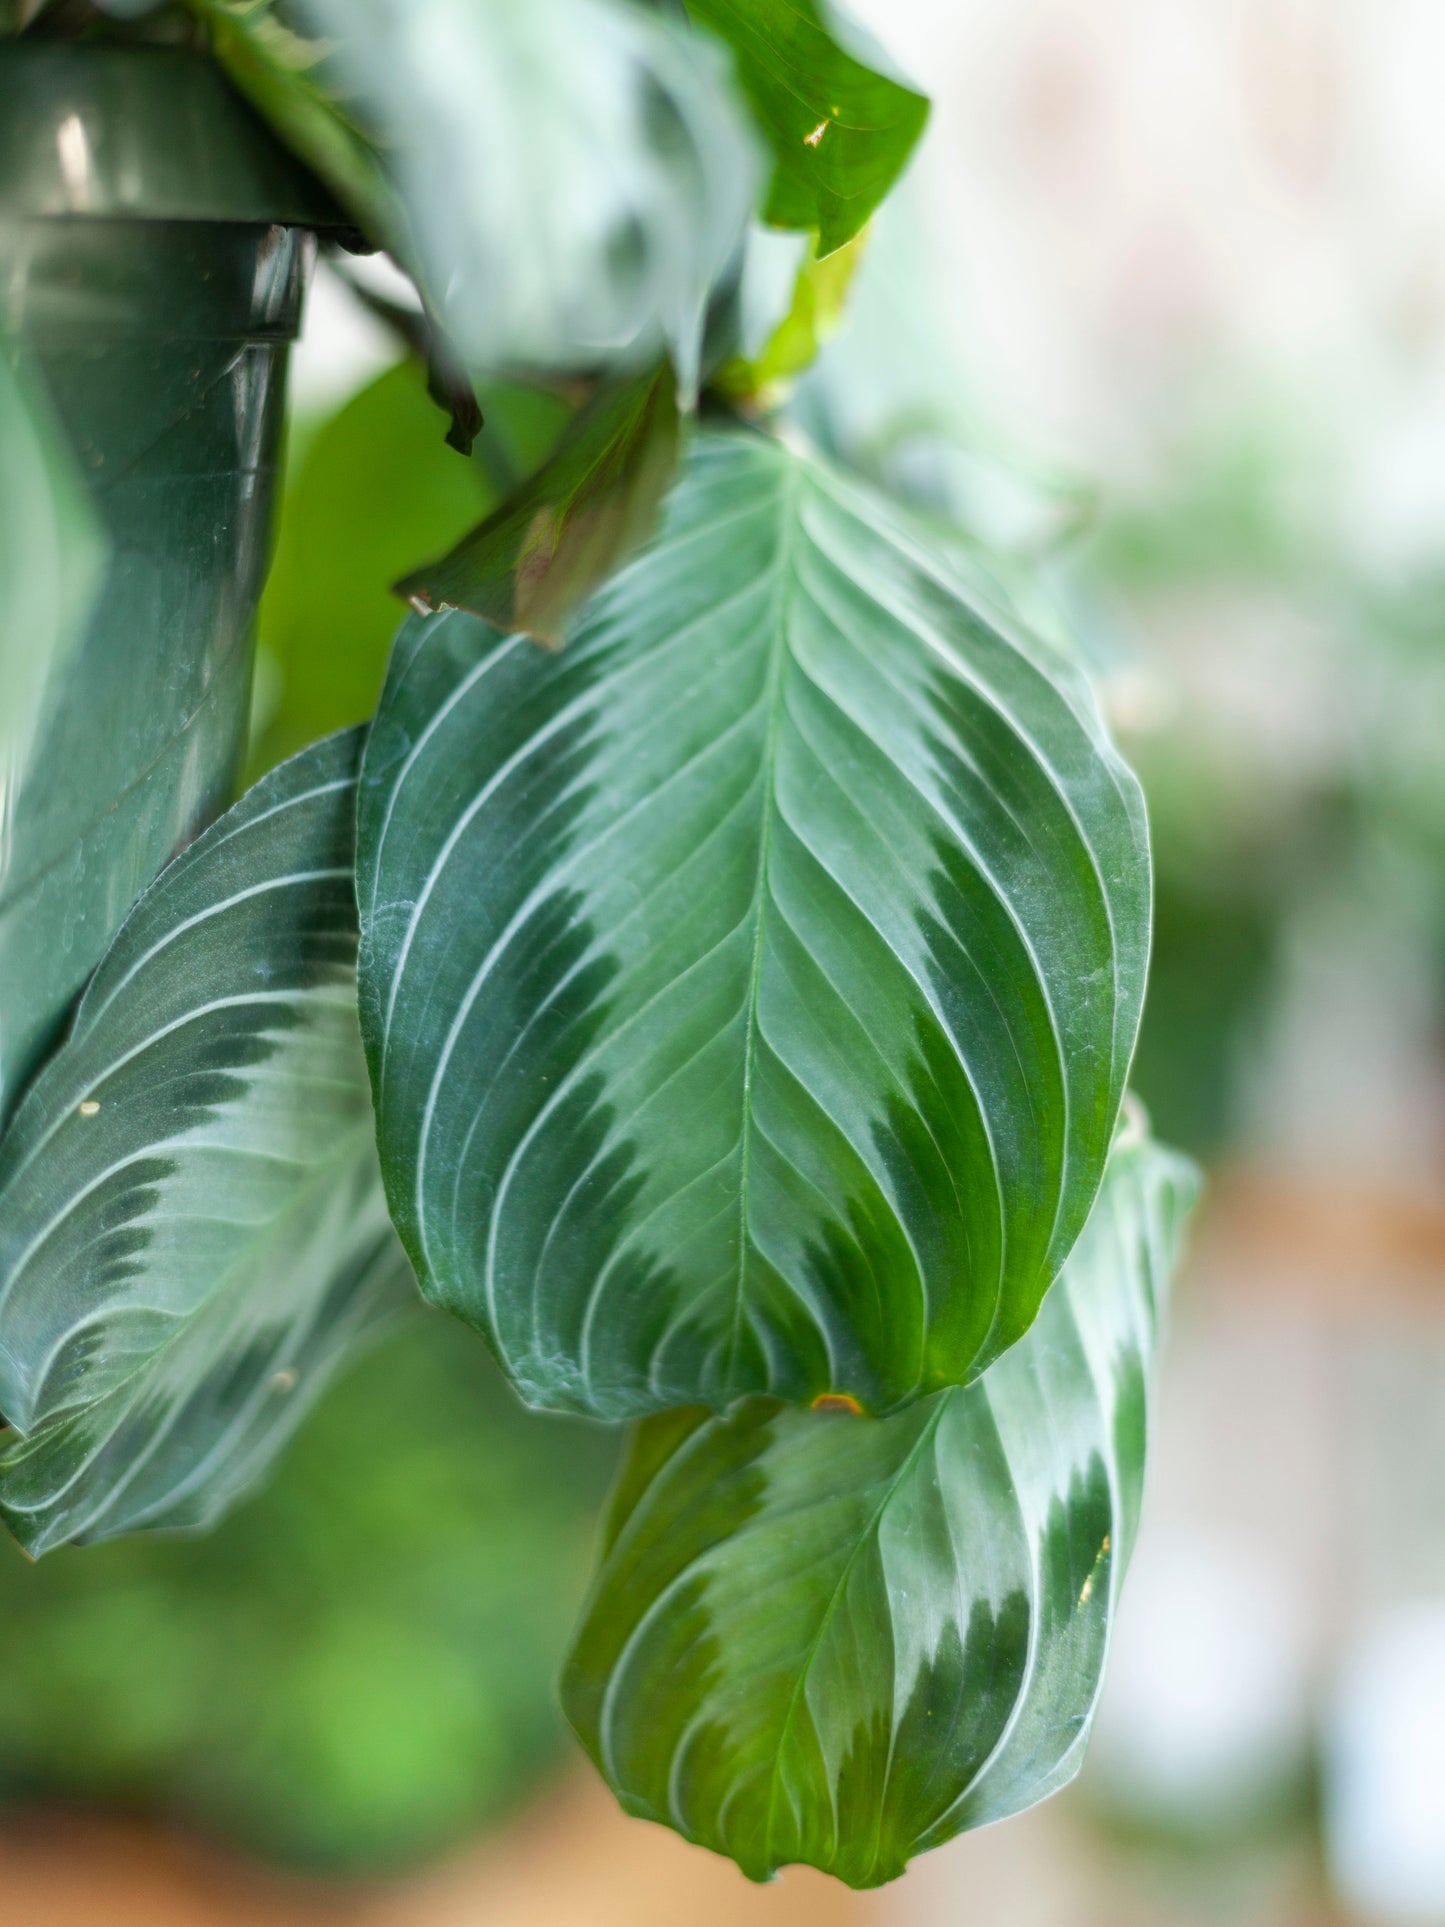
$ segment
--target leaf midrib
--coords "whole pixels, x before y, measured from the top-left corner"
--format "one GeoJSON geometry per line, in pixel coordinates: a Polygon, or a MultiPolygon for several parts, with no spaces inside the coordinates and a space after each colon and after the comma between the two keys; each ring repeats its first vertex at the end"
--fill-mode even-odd
{"type": "Polygon", "coordinates": [[[782,712],[783,671],[788,653],[788,610],[795,584],[792,565],[798,491],[802,480],[800,464],[789,462],[781,468],[784,480],[777,572],[776,617],[765,699],[768,716],[762,759],[763,811],[759,832],[759,853],[753,894],[756,907],[756,923],[747,994],[742,1078],[738,1204],[738,1255],[732,1320],[724,1366],[724,1388],[732,1388],[745,1301],[750,1235],[749,1190],[752,1128],[752,1092],[757,1046],[758,1001],[763,958],[771,848],[776,809],[776,762],[782,712]]]}
{"type": "MultiPolygon", "coordinates": [[[[773,1838],[782,1754],[811,1671],[848,1584],[852,1572],[865,1547],[876,1538],[882,1518],[924,1450],[935,1437],[944,1412],[953,1395],[951,1391],[938,1395],[936,1405],[900,1465],[886,1483],[885,1490],[868,1522],[857,1538],[834,1585],[794,1684],[773,1751],[769,1783],[769,1797],[763,1832],[764,1859],[771,1863],[773,1856],[773,1838]]],[[[877,1423],[872,1419],[836,1421],[842,1423],[877,1423]]]]}

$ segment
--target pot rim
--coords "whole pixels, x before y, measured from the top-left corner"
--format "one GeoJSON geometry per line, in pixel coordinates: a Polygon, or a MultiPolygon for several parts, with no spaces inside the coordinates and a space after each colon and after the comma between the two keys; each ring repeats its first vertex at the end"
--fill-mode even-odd
{"type": "Polygon", "coordinates": [[[0,219],[73,218],[286,224],[336,231],[354,226],[320,180],[289,152],[208,55],[172,48],[96,43],[0,41],[0,219]]]}

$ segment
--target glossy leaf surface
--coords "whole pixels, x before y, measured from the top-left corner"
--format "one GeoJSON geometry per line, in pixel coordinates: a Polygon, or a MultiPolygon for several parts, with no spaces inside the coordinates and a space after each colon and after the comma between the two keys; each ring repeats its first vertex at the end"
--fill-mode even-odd
{"type": "Polygon", "coordinates": [[[739,81],[767,138],[775,166],[763,217],[779,227],[816,229],[823,256],[853,239],[888,193],[907,161],[928,117],[927,98],[844,46],[819,0],[686,0],[689,14],[729,43],[737,60],[739,81]]]}
{"type": "Polygon", "coordinates": [[[755,1879],[804,1860],[861,1887],[896,1878],[914,1853],[1031,1805],[1073,1777],[1088,1735],[1121,1581],[1137,1525],[1145,1452],[1147,1386],[1161,1301],[1194,1182],[1188,1165],[1137,1137],[1119,1148],[1085,1234],[1029,1334],[971,1387],[949,1390],[881,1422],[749,1400],[724,1419],[684,1410],[645,1423],[621,1479],[601,1572],[564,1683],[564,1704],[585,1745],[628,1809],[733,1857],[755,1879]]]}
{"type": "Polygon", "coordinates": [[[529,1402],[616,1417],[764,1391],[804,1402],[830,1391],[882,1412],[977,1373],[1026,1330],[1084,1221],[1100,1182],[1137,1026],[1148,940],[1148,863],[1142,801],[1072,668],[1011,628],[905,518],[818,464],[758,436],[716,433],[695,442],[654,543],[595,600],[557,657],[460,613],[415,620],[402,631],[364,767],[359,842],[362,1007],[391,1211],[429,1295],[481,1327],[529,1402]]]}
{"type": "Polygon", "coordinates": [[[415,253],[439,315],[465,359],[480,367],[641,365],[668,344],[684,390],[695,383],[705,302],[732,259],[752,204],[758,172],[751,130],[734,101],[722,50],[669,18],[618,0],[297,0],[295,15],[331,48],[327,74],[347,89],[405,201],[415,253]]]}
{"type": "Polygon", "coordinates": [[[198,1524],[212,1518],[270,1459],[358,1335],[392,1304],[406,1273],[377,1182],[371,1112],[355,1008],[354,810],[359,733],[328,740],[273,772],[167,870],[128,917],[82,999],[71,1034],[28,1091],[0,1148],[0,1408],[24,1437],[0,1459],[0,1511],[29,1550],[144,1525],[198,1524]]]}
{"type": "Polygon", "coordinates": [[[445,556],[399,582],[396,592],[429,608],[460,607],[488,618],[500,627],[522,630],[546,646],[557,647],[573,611],[648,536],[677,459],[678,421],[672,372],[666,363],[649,375],[604,385],[570,425],[544,466],[445,556]]]}

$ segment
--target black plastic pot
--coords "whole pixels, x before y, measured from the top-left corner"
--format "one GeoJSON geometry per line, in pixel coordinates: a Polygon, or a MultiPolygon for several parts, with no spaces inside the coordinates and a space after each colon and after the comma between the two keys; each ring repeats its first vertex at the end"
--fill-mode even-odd
{"type": "Polygon", "coordinates": [[[170,50],[14,41],[0,45],[0,333],[19,337],[45,384],[113,548],[88,631],[66,667],[11,803],[8,857],[0,883],[0,1119],[51,1040],[136,895],[230,797],[242,754],[250,693],[254,616],[268,556],[288,345],[296,332],[315,226],[336,225],[336,209],[204,57],[170,50]]]}

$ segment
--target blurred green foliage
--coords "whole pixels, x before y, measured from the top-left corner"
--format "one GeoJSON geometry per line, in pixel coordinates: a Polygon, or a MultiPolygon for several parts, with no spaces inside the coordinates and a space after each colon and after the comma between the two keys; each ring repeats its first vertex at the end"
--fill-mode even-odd
{"type": "MultiPolygon", "coordinates": [[[[1299,888],[1320,864],[1320,796],[1297,792],[1281,768],[1261,765],[1233,739],[1228,718],[1185,700],[1163,722],[1124,739],[1149,801],[1155,868],[1155,913],[1149,989],[1132,1078],[1161,1134],[1205,1159],[1227,1151],[1241,1124],[1242,1097],[1277,977],[1282,926],[1299,888]]],[[[1232,396],[1217,408],[1200,396],[1200,421],[1179,435],[1162,478],[1136,495],[1109,499],[1084,557],[1088,579],[1142,642],[1145,663],[1157,649],[1157,632],[1223,594],[1248,607],[1274,594],[1294,606],[1306,603],[1321,574],[1319,503],[1310,501],[1312,435],[1277,397],[1258,396],[1245,408],[1232,396]]],[[[1238,653],[1236,637],[1220,634],[1217,654],[1238,653]]]]}
{"type": "Polygon", "coordinates": [[[478,389],[486,422],[472,457],[461,456],[444,442],[445,418],[427,395],[424,371],[409,359],[384,373],[323,422],[299,425],[284,486],[276,551],[260,611],[258,689],[250,780],[318,737],[371,716],[380,692],[391,641],[407,610],[391,586],[411,569],[445,551],[498,503],[510,485],[541,463],[572,412],[562,397],[543,389],[500,381],[478,389]]]}
{"type": "Polygon", "coordinates": [[[1240,688],[1251,672],[1268,685],[1276,660],[1250,661],[1250,636],[1266,643],[1271,622],[1289,621],[1300,639],[1288,694],[1274,697],[1276,716],[1256,702],[1249,733],[1238,732],[1229,695],[1215,705],[1197,700],[1206,675],[1162,726],[1124,743],[1149,796],[1156,865],[1156,915],[1150,986],[1133,1077],[1162,1134],[1204,1157],[1226,1150],[1241,1127],[1244,1096],[1278,988],[1285,929],[1308,902],[1343,896],[1365,921],[1386,919],[1405,940],[1433,943],[1439,987],[1437,1037],[1445,1040],[1445,662],[1445,580],[1435,568],[1383,570],[1355,549],[1332,492],[1338,468],[1311,422],[1276,397],[1258,396],[1250,409],[1235,403],[1174,449],[1163,484],[1110,507],[1087,559],[1091,577],[1147,638],[1182,618],[1193,649],[1212,648],[1240,688]],[[1252,626],[1210,639],[1201,609],[1223,623],[1246,611],[1252,626]],[[1282,712],[1297,701],[1307,706],[1303,719],[1282,712]]]}
{"type": "Polygon", "coordinates": [[[420,1310],[332,1390],[308,1420],[270,1484],[208,1536],[143,1535],[93,1548],[64,1548],[32,1567],[11,1543],[0,1547],[0,1607],[12,1662],[0,1672],[0,1793],[12,1799],[62,1797],[157,1809],[281,1861],[332,1871],[383,1871],[431,1854],[508,1811],[557,1760],[562,1736],[553,1683],[585,1583],[596,1513],[614,1454],[613,1435],[598,1427],[523,1413],[476,1338],[448,1318],[420,1310]]]}
{"type": "Polygon", "coordinates": [[[1276,911],[1255,889],[1233,891],[1166,872],[1156,875],[1153,952],[1147,1006],[1131,1077],[1159,1132],[1204,1158],[1225,1148],[1236,1125],[1236,1099],[1275,964],[1276,911]]]}
{"type": "Polygon", "coordinates": [[[1122,589],[1136,590],[1229,580],[1275,581],[1293,576],[1314,558],[1310,512],[1292,501],[1292,470],[1300,458],[1301,437],[1262,408],[1260,417],[1230,418],[1174,448],[1166,481],[1138,499],[1113,503],[1099,528],[1095,560],[1100,570],[1122,589]]]}
{"type": "MultiPolygon", "coordinates": [[[[420,1310],[326,1396],[263,1491],[208,1536],[145,1535],[93,1548],[64,1548],[31,1567],[12,1543],[0,1547],[0,1612],[19,1663],[0,1670],[0,1797],[80,1799],[160,1811],[281,1861],[333,1872],[373,1873],[420,1860],[503,1815],[562,1757],[553,1683],[580,1599],[616,1442],[601,1429],[524,1414],[479,1341],[452,1320],[420,1310]]],[[[497,382],[481,394],[487,425],[470,460],[450,449],[419,363],[404,360],[322,420],[298,423],[292,439],[274,566],[263,605],[253,775],[317,737],[372,713],[404,606],[390,590],[397,577],[462,534],[547,453],[571,410],[550,392],[497,382]]]]}

